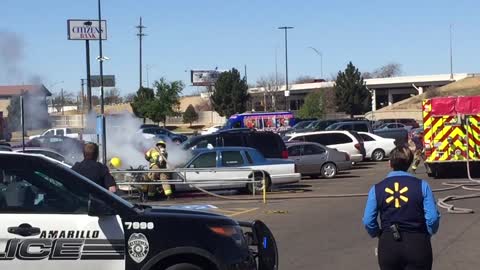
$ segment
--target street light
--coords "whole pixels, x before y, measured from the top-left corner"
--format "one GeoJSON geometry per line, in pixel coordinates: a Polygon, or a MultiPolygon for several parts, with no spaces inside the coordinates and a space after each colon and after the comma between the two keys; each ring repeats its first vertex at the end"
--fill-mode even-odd
{"type": "Polygon", "coordinates": [[[288,88],[288,48],[287,35],[287,31],[288,29],[292,29],[295,27],[283,26],[282,27],[278,27],[278,29],[284,30],[285,40],[285,60],[286,76],[285,74],[286,82],[285,98],[286,106],[286,110],[290,111],[290,107],[289,100],[288,98],[290,94],[288,88]]]}
{"type": "Polygon", "coordinates": [[[309,46],[308,48],[312,49],[316,54],[320,56],[321,72],[321,79],[323,79],[323,53],[318,51],[316,48],[309,46]]]}

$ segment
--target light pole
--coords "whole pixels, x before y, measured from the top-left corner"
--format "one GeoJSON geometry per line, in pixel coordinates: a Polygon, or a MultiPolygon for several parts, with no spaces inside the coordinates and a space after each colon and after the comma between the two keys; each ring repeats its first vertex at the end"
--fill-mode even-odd
{"type": "Polygon", "coordinates": [[[450,24],[450,79],[452,80],[454,79],[453,74],[453,56],[452,39],[453,38],[452,35],[453,35],[452,30],[453,32],[452,28],[453,28],[452,24],[450,24]]]}
{"type": "Polygon", "coordinates": [[[319,51],[315,48],[310,46],[311,47],[307,47],[313,50],[316,54],[320,56],[321,73],[321,79],[323,79],[323,53],[319,51]]]}
{"type": "Polygon", "coordinates": [[[286,75],[285,73],[286,83],[285,98],[286,106],[285,104],[286,110],[290,111],[289,96],[290,94],[288,88],[289,90],[288,79],[288,50],[287,31],[288,29],[292,29],[295,27],[285,26],[281,26],[283,27],[278,27],[278,29],[284,30],[285,42],[285,63],[286,75]]]}
{"type": "Polygon", "coordinates": [[[106,151],[106,127],[104,109],[104,97],[103,74],[103,62],[106,58],[103,57],[102,38],[102,28],[101,19],[102,21],[101,12],[101,0],[98,0],[98,20],[100,36],[99,37],[99,59],[98,57],[99,62],[100,70],[99,68],[100,74],[100,93],[101,95],[100,100],[101,104],[102,136],[102,156],[103,162],[106,166],[107,162],[106,151]]]}

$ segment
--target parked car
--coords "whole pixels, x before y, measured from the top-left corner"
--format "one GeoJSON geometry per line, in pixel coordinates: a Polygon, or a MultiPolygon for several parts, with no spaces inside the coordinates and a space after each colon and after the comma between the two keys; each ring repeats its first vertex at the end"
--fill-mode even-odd
{"type": "Polygon", "coordinates": [[[68,164],[64,156],[57,152],[53,150],[47,148],[37,147],[26,147],[24,150],[21,146],[20,148],[14,148],[14,152],[22,153],[37,154],[38,154],[51,158],[60,162],[66,163],[69,165],[74,165],[72,164],[68,164]]]}
{"type": "Polygon", "coordinates": [[[281,136],[283,136],[288,133],[293,133],[300,130],[304,130],[308,125],[317,120],[306,120],[298,122],[297,122],[294,126],[284,131],[279,132],[277,133],[281,136]]]}
{"type": "MultiPolygon", "coordinates": [[[[197,169],[220,168],[229,168],[233,170],[203,171],[193,171],[185,173],[186,181],[194,183],[200,181],[209,181],[209,184],[198,184],[199,187],[206,189],[247,189],[252,193],[254,188],[257,191],[261,191],[263,187],[261,183],[254,185],[246,183],[237,183],[241,180],[246,181],[253,178],[257,180],[264,179],[261,173],[252,174],[252,171],[265,172],[267,179],[266,186],[268,191],[273,186],[294,183],[298,182],[302,176],[296,170],[295,164],[292,160],[274,159],[266,159],[260,152],[255,149],[246,147],[219,147],[211,149],[198,149],[193,151],[194,155],[192,159],[185,164],[184,168],[197,169]],[[244,169],[251,169],[243,171],[235,171],[235,168],[244,169]],[[222,182],[217,183],[211,183],[217,180],[222,182]]],[[[174,187],[176,191],[191,190],[195,188],[184,185],[177,185],[174,187]]]]}
{"type": "Polygon", "coordinates": [[[175,133],[167,129],[163,128],[156,126],[158,127],[153,127],[141,128],[136,132],[142,134],[143,137],[147,139],[151,139],[156,137],[159,139],[164,139],[166,135],[170,140],[174,142],[181,143],[187,140],[188,138],[187,136],[180,134],[175,133]]]}
{"type": "Polygon", "coordinates": [[[380,130],[395,129],[402,128],[408,130],[406,131],[410,131],[412,128],[411,126],[407,126],[403,124],[399,123],[385,123],[377,128],[376,130],[380,130]]]}
{"type": "Polygon", "coordinates": [[[327,178],[332,178],[336,176],[338,171],[347,170],[352,167],[352,163],[348,154],[313,142],[293,142],[291,143],[287,143],[287,148],[289,152],[289,159],[293,160],[297,167],[297,171],[303,175],[320,176],[327,178]]]}
{"type": "Polygon", "coordinates": [[[51,149],[55,151],[64,156],[67,163],[72,164],[79,162],[83,160],[83,154],[84,142],[77,139],[67,137],[63,136],[46,136],[32,139],[25,143],[25,147],[39,147],[44,148],[51,149]]]}
{"type": "Polygon", "coordinates": [[[338,122],[342,120],[339,119],[335,119],[337,120],[321,120],[313,121],[305,127],[304,128],[300,128],[290,131],[286,132],[285,135],[289,135],[289,134],[306,132],[321,131],[325,130],[330,125],[338,122]]]}
{"type": "Polygon", "coordinates": [[[360,162],[365,158],[366,154],[364,146],[363,141],[359,135],[351,131],[346,131],[339,130],[335,131],[323,131],[294,134],[288,137],[287,142],[298,141],[315,142],[325,146],[339,150],[348,153],[352,162],[360,162]]]}
{"type": "Polygon", "coordinates": [[[382,119],[378,120],[378,122],[383,124],[388,123],[400,123],[413,128],[419,128],[420,126],[418,122],[414,119],[410,118],[397,118],[395,119],[382,119]]]}
{"type": "Polygon", "coordinates": [[[370,121],[359,120],[357,121],[352,121],[338,122],[331,125],[326,128],[325,130],[345,130],[361,132],[373,132],[373,130],[370,121]]]}
{"type": "Polygon", "coordinates": [[[409,132],[406,129],[402,128],[396,128],[394,129],[380,129],[374,130],[374,132],[373,133],[381,137],[386,138],[390,138],[395,139],[395,144],[398,145],[406,144],[408,141],[408,136],[409,132]]]}
{"type": "Polygon", "coordinates": [[[75,130],[71,128],[53,128],[45,131],[38,135],[34,135],[29,137],[30,140],[33,139],[40,137],[53,136],[63,136],[72,138],[77,139],[79,138],[80,134],[75,130]]]}
{"type": "Polygon", "coordinates": [[[409,139],[410,139],[414,136],[421,135],[419,136],[423,137],[424,130],[423,127],[418,127],[420,128],[417,128],[410,130],[409,135],[409,139]]]}
{"type": "Polygon", "coordinates": [[[288,152],[283,141],[279,135],[273,132],[265,131],[258,131],[247,129],[238,129],[222,130],[213,134],[196,136],[191,138],[185,142],[184,142],[182,146],[184,150],[193,149],[210,148],[217,147],[236,146],[251,147],[256,149],[267,158],[281,158],[288,159],[288,152]]]}
{"type": "Polygon", "coordinates": [[[211,134],[216,132],[220,130],[221,128],[222,130],[223,125],[216,125],[214,126],[202,129],[201,133],[199,134],[204,135],[211,134]]]}
{"type": "Polygon", "coordinates": [[[12,147],[11,146],[9,143],[0,142],[0,151],[12,151],[12,147]]]}
{"type": "Polygon", "coordinates": [[[364,132],[357,132],[363,138],[366,151],[366,158],[376,161],[380,161],[388,157],[393,149],[395,148],[395,139],[389,138],[384,138],[379,136],[375,134],[364,132]]]}

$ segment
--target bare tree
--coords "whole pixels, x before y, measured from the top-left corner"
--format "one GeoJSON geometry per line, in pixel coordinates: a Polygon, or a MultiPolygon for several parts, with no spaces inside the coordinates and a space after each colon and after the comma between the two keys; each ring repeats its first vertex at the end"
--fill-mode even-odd
{"type": "Polygon", "coordinates": [[[123,101],[126,103],[131,103],[133,102],[136,95],[135,93],[131,93],[127,94],[127,95],[123,97],[123,101]]]}
{"type": "Polygon", "coordinates": [[[266,111],[268,110],[267,101],[269,98],[271,101],[271,110],[275,111],[276,109],[276,93],[279,89],[281,84],[280,84],[279,80],[281,80],[275,74],[271,74],[269,75],[260,77],[257,81],[257,87],[259,87],[263,88],[264,92],[264,110],[266,111]]]}
{"type": "Polygon", "coordinates": [[[365,72],[361,75],[364,79],[377,78],[385,78],[399,76],[403,73],[402,72],[401,64],[393,62],[380,67],[376,69],[372,72],[365,72]]]}
{"type": "Polygon", "coordinates": [[[120,91],[116,88],[111,88],[113,89],[106,90],[104,96],[104,100],[105,104],[109,105],[113,104],[117,104],[122,103],[123,99],[121,96],[120,91]]]}
{"type": "Polygon", "coordinates": [[[77,105],[77,101],[74,94],[70,92],[64,91],[60,91],[62,92],[54,93],[52,96],[51,100],[52,106],[58,111],[56,112],[61,112],[64,106],[71,105],[77,105]]]}

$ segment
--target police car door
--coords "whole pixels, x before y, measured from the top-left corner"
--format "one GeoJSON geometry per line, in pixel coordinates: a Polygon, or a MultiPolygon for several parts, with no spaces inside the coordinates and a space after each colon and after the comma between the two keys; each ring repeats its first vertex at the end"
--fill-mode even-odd
{"type": "Polygon", "coordinates": [[[44,160],[40,163],[38,157],[34,157],[15,155],[1,155],[0,161],[0,269],[16,270],[63,269],[75,270],[92,269],[125,269],[123,230],[118,216],[93,217],[88,215],[89,206],[97,195],[93,195],[88,189],[92,190],[93,185],[87,185],[81,178],[73,179],[72,175],[44,160]]]}

